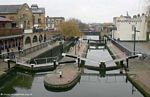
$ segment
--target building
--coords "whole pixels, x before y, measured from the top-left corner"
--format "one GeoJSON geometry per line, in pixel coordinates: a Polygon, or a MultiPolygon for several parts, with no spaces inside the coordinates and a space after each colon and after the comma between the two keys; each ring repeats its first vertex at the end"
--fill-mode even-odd
{"type": "Polygon", "coordinates": [[[17,28],[14,26],[14,21],[12,21],[12,20],[1,17],[0,18],[0,53],[8,51],[12,49],[12,48],[16,50],[18,50],[18,48],[22,48],[23,46],[23,42],[22,44],[23,38],[23,29],[17,28]]]}
{"type": "Polygon", "coordinates": [[[33,24],[36,29],[45,29],[46,25],[45,20],[45,8],[38,7],[38,5],[37,4],[33,4],[32,6],[31,4],[31,8],[33,15],[33,24]]]}
{"type": "Polygon", "coordinates": [[[147,18],[146,20],[147,16],[144,14],[143,13],[140,17],[139,13],[138,15],[133,15],[135,16],[131,17],[127,14],[127,16],[114,17],[113,20],[114,24],[116,28],[116,30],[113,30],[112,35],[113,38],[117,40],[124,41],[133,41],[134,39],[134,28],[136,27],[137,32],[136,33],[136,40],[139,41],[146,41],[147,39],[147,20],[146,22],[147,18]]]}
{"type": "Polygon", "coordinates": [[[28,5],[29,4],[24,3],[26,4],[16,5],[0,5],[0,17],[6,18],[11,20],[15,22],[14,27],[16,24],[16,27],[24,29],[24,33],[30,33],[32,32],[33,24],[33,17],[32,12],[28,5]]]}
{"type": "Polygon", "coordinates": [[[100,39],[104,40],[103,39],[105,35],[107,36],[110,36],[111,35],[111,31],[112,25],[114,23],[103,23],[101,24],[100,35],[100,39]]]}
{"type": "Polygon", "coordinates": [[[102,27],[102,24],[100,23],[90,23],[92,24],[88,24],[89,30],[90,30],[94,32],[100,32],[102,27]]]}
{"type": "Polygon", "coordinates": [[[64,17],[51,17],[47,16],[46,19],[46,23],[47,29],[54,31],[57,31],[58,29],[58,24],[66,20],[65,19],[64,17]]]}

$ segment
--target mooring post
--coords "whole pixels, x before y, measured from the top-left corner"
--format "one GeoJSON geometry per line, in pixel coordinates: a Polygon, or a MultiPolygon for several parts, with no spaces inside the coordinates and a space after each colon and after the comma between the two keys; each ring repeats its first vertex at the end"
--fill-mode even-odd
{"type": "Polygon", "coordinates": [[[106,68],[105,62],[101,62],[99,66],[100,70],[102,69],[103,70],[107,69],[106,68]]]}
{"type": "Polygon", "coordinates": [[[56,60],[53,61],[54,69],[56,69],[56,60]]]}
{"type": "Polygon", "coordinates": [[[31,68],[33,71],[34,67],[34,64],[31,64],[31,68]]]}

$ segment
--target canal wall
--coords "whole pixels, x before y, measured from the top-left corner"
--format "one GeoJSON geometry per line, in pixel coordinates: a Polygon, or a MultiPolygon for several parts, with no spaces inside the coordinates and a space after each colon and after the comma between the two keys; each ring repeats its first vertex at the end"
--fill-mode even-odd
{"type": "Polygon", "coordinates": [[[111,38],[111,42],[123,52],[128,56],[132,55],[132,52],[126,48],[126,47],[121,45],[116,41],[112,39],[111,38]]]}

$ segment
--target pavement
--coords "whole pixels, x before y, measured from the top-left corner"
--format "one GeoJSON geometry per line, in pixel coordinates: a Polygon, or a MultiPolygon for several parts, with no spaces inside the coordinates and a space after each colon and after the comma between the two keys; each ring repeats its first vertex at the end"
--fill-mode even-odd
{"type": "MultiPolygon", "coordinates": [[[[140,52],[150,55],[150,42],[149,41],[147,42],[136,42],[135,45],[135,50],[138,52],[140,52]]],[[[134,42],[119,42],[118,40],[119,44],[120,44],[126,47],[127,48],[129,49],[127,50],[133,51],[133,48],[134,42]]]]}
{"type": "Polygon", "coordinates": [[[137,86],[140,86],[145,92],[149,94],[149,96],[148,97],[150,96],[150,64],[142,60],[136,59],[132,59],[134,60],[130,60],[129,63],[129,71],[127,72],[129,77],[133,80],[131,81],[133,81],[139,85],[137,86]]]}
{"type": "Polygon", "coordinates": [[[108,43],[107,41],[107,45],[109,49],[110,49],[113,54],[113,56],[117,59],[123,58],[127,57],[125,53],[123,52],[113,44],[109,41],[108,43]]]}
{"type": "MultiPolygon", "coordinates": [[[[0,77],[7,73],[8,68],[8,64],[1,59],[0,60],[0,77]]],[[[16,65],[14,63],[11,63],[10,68],[12,68],[16,65]]]]}
{"type": "MultiPolygon", "coordinates": [[[[130,78],[130,79],[138,85],[144,92],[148,94],[149,95],[145,97],[150,97],[150,58],[148,55],[146,58],[142,59],[130,59],[129,62],[129,71],[127,71],[128,78],[129,76],[130,78]]],[[[150,55],[150,42],[137,42],[136,45],[136,51],[137,51],[150,55]]],[[[131,51],[132,51],[133,47],[133,42],[118,42],[122,45],[126,47],[131,51]]],[[[116,46],[111,43],[107,45],[109,46],[109,47],[113,53],[121,53],[121,49],[120,51],[116,46]]],[[[119,57],[124,57],[120,55],[119,57]]]]}

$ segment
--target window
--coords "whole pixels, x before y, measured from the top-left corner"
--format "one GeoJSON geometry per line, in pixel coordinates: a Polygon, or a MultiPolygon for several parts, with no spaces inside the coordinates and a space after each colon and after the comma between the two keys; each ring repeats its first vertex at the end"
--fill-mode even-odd
{"type": "Polygon", "coordinates": [[[14,20],[14,16],[10,16],[10,20],[14,20]]]}
{"type": "Polygon", "coordinates": [[[6,18],[6,16],[0,16],[1,17],[6,18]]]}
{"type": "Polygon", "coordinates": [[[39,23],[41,24],[41,19],[39,17],[38,22],[39,23]]]}

